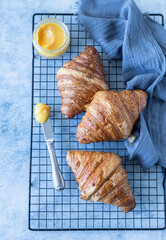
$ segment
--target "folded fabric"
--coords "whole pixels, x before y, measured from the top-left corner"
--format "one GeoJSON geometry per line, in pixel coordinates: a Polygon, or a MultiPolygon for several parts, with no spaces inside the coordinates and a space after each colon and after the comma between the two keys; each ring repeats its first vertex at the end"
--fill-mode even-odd
{"type": "Polygon", "coordinates": [[[166,159],[165,155],[166,147],[166,80],[165,76],[166,68],[166,61],[165,57],[166,51],[166,31],[161,25],[154,21],[146,14],[141,13],[134,1],[130,0],[83,0],[79,2],[78,13],[78,22],[84,26],[85,30],[89,33],[92,38],[100,44],[107,55],[109,60],[114,59],[119,59],[123,58],[123,73],[124,85],[126,89],[140,89],[145,90],[148,94],[148,101],[147,106],[143,113],[140,116],[140,122],[137,123],[132,133],[137,136],[136,140],[130,147],[128,140],[125,140],[125,145],[128,151],[129,159],[138,159],[143,168],[146,169],[152,166],[158,161],[164,167],[166,167],[166,159]]]}

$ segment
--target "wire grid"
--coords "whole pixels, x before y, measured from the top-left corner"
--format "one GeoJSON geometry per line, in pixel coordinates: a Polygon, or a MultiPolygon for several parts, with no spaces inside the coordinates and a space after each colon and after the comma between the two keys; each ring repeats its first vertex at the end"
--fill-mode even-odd
{"type": "MultiPolygon", "coordinates": [[[[87,145],[81,144],[75,138],[77,126],[81,120],[84,113],[77,116],[72,119],[67,119],[60,113],[61,102],[60,93],[58,90],[56,76],[57,70],[67,61],[72,59],[85,49],[86,44],[95,46],[101,56],[110,90],[122,91],[124,89],[122,75],[122,62],[119,60],[113,60],[109,63],[106,56],[103,52],[101,46],[88,37],[82,28],[77,22],[73,14],[35,14],[33,18],[33,28],[40,20],[50,17],[57,18],[65,22],[71,34],[71,43],[67,53],[63,56],[55,60],[49,60],[39,56],[33,49],[32,100],[32,122],[31,145],[30,180],[29,211],[29,228],[32,230],[104,230],[115,229],[119,230],[124,229],[161,229],[165,228],[165,199],[163,183],[164,178],[162,168],[157,164],[144,173],[137,161],[127,161],[126,152],[123,141],[114,141],[98,143],[92,143],[87,145]],[[126,214],[122,212],[119,208],[106,204],[84,201],[79,198],[80,193],[78,189],[78,184],[75,179],[74,175],[66,162],[66,154],[68,150],[81,150],[113,152],[121,156],[123,165],[128,173],[128,177],[136,199],[137,204],[134,210],[126,214]],[[51,164],[41,125],[36,122],[33,115],[34,107],[38,102],[42,102],[51,106],[51,111],[50,115],[55,135],[55,146],[57,158],[59,165],[66,183],[66,187],[64,191],[60,192],[55,191],[53,187],[52,178],[51,164]]],[[[163,24],[163,19],[162,15],[153,15],[153,17],[163,24]]]]}

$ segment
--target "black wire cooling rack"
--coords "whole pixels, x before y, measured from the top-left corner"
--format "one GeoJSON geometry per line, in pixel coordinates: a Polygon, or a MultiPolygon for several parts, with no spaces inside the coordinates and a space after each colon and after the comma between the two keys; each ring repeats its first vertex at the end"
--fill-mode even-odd
{"type": "MultiPolygon", "coordinates": [[[[66,24],[70,31],[71,35],[71,43],[67,53],[63,56],[55,60],[49,60],[39,56],[33,49],[32,80],[32,111],[31,144],[30,175],[29,200],[29,228],[33,230],[122,230],[127,229],[131,230],[136,229],[163,229],[166,227],[165,204],[165,195],[163,183],[164,178],[162,169],[159,165],[155,165],[144,173],[137,161],[127,161],[126,150],[122,141],[114,141],[98,143],[93,143],[86,145],[78,143],[75,136],[77,125],[79,124],[84,113],[77,116],[72,119],[67,119],[60,113],[61,100],[57,85],[56,75],[57,71],[65,62],[70,60],[83,51],[86,45],[91,45],[95,46],[101,56],[110,90],[115,90],[119,91],[123,90],[122,67],[122,62],[119,60],[113,60],[109,63],[106,56],[99,45],[89,38],[82,28],[77,22],[74,14],[35,14],[33,17],[33,29],[36,24],[43,19],[51,17],[60,19],[66,24]],[[68,150],[81,150],[104,151],[113,152],[119,154],[122,158],[123,167],[128,171],[128,177],[136,199],[137,204],[135,209],[131,212],[125,214],[118,208],[107,204],[86,202],[79,198],[80,193],[78,189],[78,184],[75,180],[74,175],[66,162],[66,154],[68,150]],[[55,146],[57,158],[66,184],[65,190],[61,192],[54,191],[52,180],[51,164],[41,126],[35,121],[33,113],[34,107],[38,102],[42,102],[51,106],[51,111],[50,115],[55,135],[55,146]]],[[[163,16],[160,14],[151,14],[151,17],[163,25],[163,16]]]]}

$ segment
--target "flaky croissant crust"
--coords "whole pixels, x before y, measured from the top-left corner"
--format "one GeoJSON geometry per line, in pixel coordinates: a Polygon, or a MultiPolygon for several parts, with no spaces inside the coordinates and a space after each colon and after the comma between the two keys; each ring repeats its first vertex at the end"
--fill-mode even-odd
{"type": "Polygon", "coordinates": [[[127,173],[121,164],[121,159],[118,155],[113,153],[99,152],[77,151],[68,151],[66,159],[68,164],[72,169],[79,184],[79,188],[81,192],[81,196],[80,196],[83,200],[87,200],[95,202],[97,201],[116,206],[120,207],[121,210],[126,213],[132,210],[136,205],[134,196],[128,181],[128,177],[127,173]]]}
{"type": "Polygon", "coordinates": [[[121,92],[111,91],[101,91],[96,93],[92,101],[89,105],[85,114],[77,128],[77,132],[76,136],[77,140],[81,143],[87,144],[91,142],[97,142],[113,140],[125,139],[130,136],[134,124],[138,118],[140,113],[143,111],[146,105],[147,95],[144,91],[140,90],[136,90],[132,91],[130,90],[126,90],[121,92]]]}
{"type": "Polygon", "coordinates": [[[80,113],[86,108],[86,105],[90,103],[92,98],[96,92],[103,90],[108,90],[107,81],[106,83],[104,68],[101,61],[100,56],[96,49],[92,46],[87,46],[82,53],[81,53],[76,57],[70,61],[65,63],[62,68],[59,69],[57,73],[58,89],[60,90],[62,103],[61,110],[62,114],[64,114],[66,118],[71,118],[80,113]]]}

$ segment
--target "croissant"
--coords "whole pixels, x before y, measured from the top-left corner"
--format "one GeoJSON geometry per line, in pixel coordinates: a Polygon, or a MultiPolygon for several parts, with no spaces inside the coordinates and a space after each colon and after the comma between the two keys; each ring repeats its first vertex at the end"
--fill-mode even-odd
{"type": "Polygon", "coordinates": [[[121,159],[118,155],[113,153],[99,152],[77,151],[68,151],[66,159],[68,164],[72,169],[79,184],[79,188],[81,192],[81,199],[95,202],[97,201],[102,202],[107,204],[111,204],[115,206],[120,207],[121,210],[126,213],[132,210],[136,205],[134,196],[128,181],[128,177],[127,173],[121,164],[121,159]]]}
{"type": "Polygon", "coordinates": [[[108,90],[107,81],[106,83],[104,68],[101,61],[100,56],[96,49],[91,46],[86,46],[83,52],[82,52],[76,57],[72,60],[64,64],[62,68],[59,69],[57,73],[58,89],[60,90],[62,103],[61,110],[62,114],[64,114],[66,118],[72,118],[82,112],[86,107],[86,105],[90,103],[92,98],[97,91],[108,90]]]}
{"type": "Polygon", "coordinates": [[[121,92],[109,91],[101,91],[96,93],[92,101],[89,105],[85,114],[77,128],[76,139],[81,143],[87,144],[91,142],[97,142],[113,140],[125,139],[130,136],[134,124],[138,118],[140,113],[143,111],[146,105],[147,95],[144,91],[140,90],[136,90],[132,91],[130,90],[126,90],[121,92]]]}

